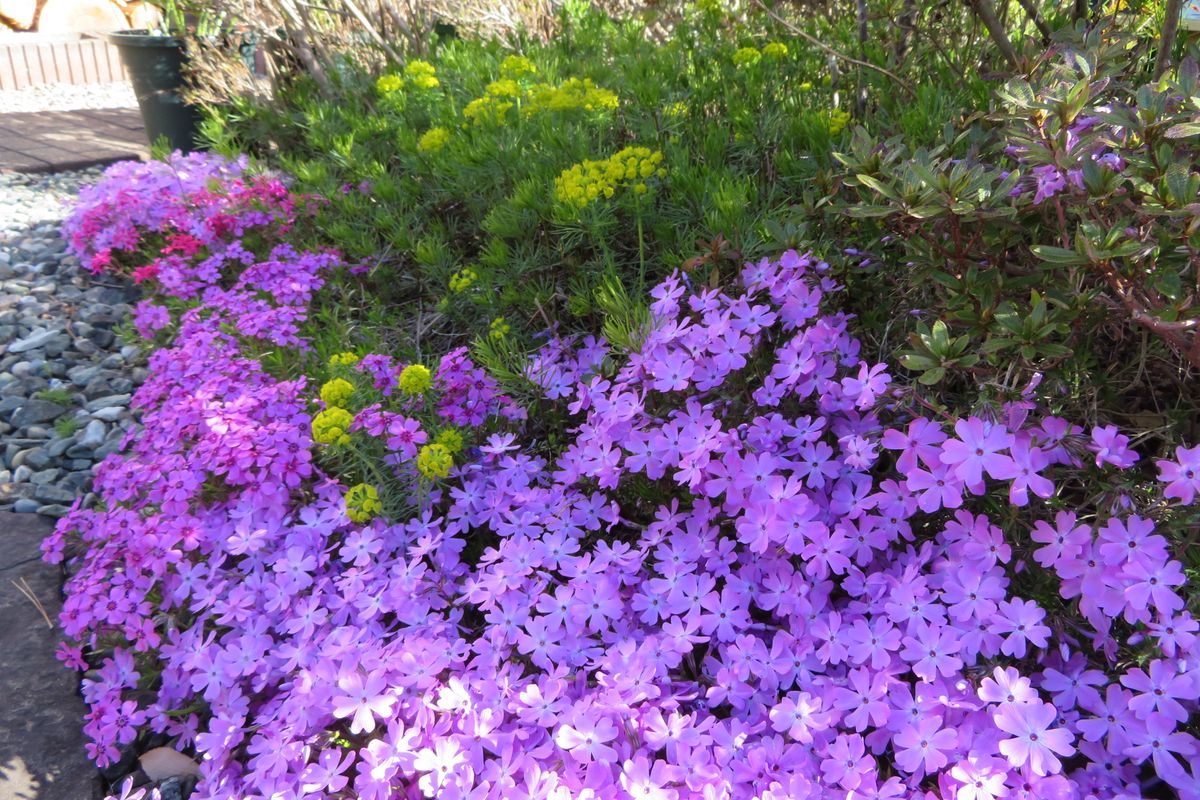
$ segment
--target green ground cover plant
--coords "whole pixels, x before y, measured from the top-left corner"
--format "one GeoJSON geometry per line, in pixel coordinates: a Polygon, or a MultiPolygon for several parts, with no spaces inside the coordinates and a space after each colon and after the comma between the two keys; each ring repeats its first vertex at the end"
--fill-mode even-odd
{"type": "MultiPolygon", "coordinates": [[[[357,280],[345,282],[333,315],[361,305],[369,329],[401,332],[389,345],[434,350],[477,337],[494,345],[507,338],[528,349],[531,335],[549,327],[600,331],[606,322],[617,337],[633,311],[613,314],[615,297],[640,297],[651,283],[681,265],[706,282],[760,254],[799,242],[797,232],[786,227],[796,203],[813,203],[832,186],[835,146],[847,139],[855,84],[830,69],[825,55],[765,16],[741,25],[712,3],[688,8],[664,40],[652,41],[643,20],[614,21],[590,9],[564,16],[561,33],[548,43],[521,40],[510,45],[453,38],[436,40],[425,57],[375,73],[347,63],[336,100],[325,100],[302,80],[273,107],[244,103],[210,122],[209,136],[230,153],[249,152],[297,177],[301,188],[328,199],[315,227],[359,267],[357,280]]],[[[889,87],[886,76],[867,72],[874,123],[903,130],[920,142],[938,137],[946,114],[986,100],[983,81],[944,81],[937,92],[923,86],[915,99],[889,87]]]]}

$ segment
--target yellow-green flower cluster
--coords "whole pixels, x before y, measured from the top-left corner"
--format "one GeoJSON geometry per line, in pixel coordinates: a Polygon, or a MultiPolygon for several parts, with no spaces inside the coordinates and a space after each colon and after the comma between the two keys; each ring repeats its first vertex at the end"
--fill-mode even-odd
{"type": "Polygon", "coordinates": [[[617,95],[609,90],[597,87],[591,79],[570,78],[557,86],[543,83],[536,84],[530,87],[522,110],[528,114],[582,109],[588,111],[604,111],[616,109],[619,103],[617,95]]]}
{"type": "Polygon", "coordinates": [[[322,411],[315,415],[311,424],[313,440],[322,444],[347,444],[350,440],[348,430],[354,419],[352,414],[343,408],[332,407],[322,411]]]}
{"type": "Polygon", "coordinates": [[[435,444],[443,445],[451,454],[456,453],[462,450],[464,443],[462,434],[456,430],[449,428],[439,433],[435,440],[435,444]]]}
{"type": "Polygon", "coordinates": [[[350,352],[343,352],[331,356],[328,362],[329,366],[352,366],[356,364],[360,361],[360,357],[356,353],[350,352]]]}
{"type": "Polygon", "coordinates": [[[378,78],[375,85],[378,92],[383,95],[389,95],[403,90],[405,83],[401,76],[394,74],[388,74],[378,78]]]}
{"type": "Polygon", "coordinates": [[[673,118],[680,118],[688,115],[688,105],[682,101],[674,103],[666,108],[665,111],[666,116],[673,118]]]}
{"type": "Polygon", "coordinates": [[[323,385],[320,390],[320,397],[327,407],[332,407],[344,408],[354,392],[354,385],[345,379],[339,378],[334,378],[323,385]]]}
{"type": "Polygon", "coordinates": [[[504,338],[511,330],[510,325],[506,322],[504,317],[500,316],[492,320],[489,326],[489,336],[493,339],[499,340],[504,338]]]}
{"type": "Polygon", "coordinates": [[[653,176],[664,177],[667,171],[661,166],[663,153],[643,147],[628,147],[608,158],[600,161],[587,160],[564,171],[555,181],[555,198],[580,210],[599,198],[612,198],[619,189],[627,187],[636,194],[644,194],[648,189],[646,181],[653,176]]]}
{"type": "Polygon", "coordinates": [[[514,107],[514,102],[490,95],[486,95],[471,101],[463,110],[463,116],[473,124],[479,126],[487,124],[498,124],[502,122],[508,110],[514,107]]]}
{"type": "Polygon", "coordinates": [[[528,75],[536,74],[537,70],[536,66],[532,61],[525,57],[517,55],[509,55],[500,63],[500,72],[503,77],[515,79],[528,75]]]}
{"type": "Polygon", "coordinates": [[[789,51],[785,43],[773,42],[766,45],[762,48],[762,55],[770,59],[780,59],[786,57],[789,51]]]}
{"type": "Polygon", "coordinates": [[[851,119],[851,113],[840,109],[832,109],[829,115],[828,122],[828,130],[831,135],[837,135],[843,131],[851,119]]]}
{"type": "Polygon", "coordinates": [[[761,60],[762,54],[759,50],[753,47],[743,47],[734,52],[732,57],[732,61],[735,66],[740,68],[755,65],[761,60]]]}
{"type": "Polygon", "coordinates": [[[418,142],[418,150],[422,152],[435,152],[442,149],[448,142],[450,138],[450,134],[448,130],[442,127],[435,127],[430,129],[423,134],[418,142]]]}
{"type": "Polygon", "coordinates": [[[367,484],[358,484],[348,489],[344,497],[347,515],[352,521],[360,523],[367,522],[382,512],[382,504],[375,486],[367,484]]]}
{"type": "Polygon", "coordinates": [[[422,60],[412,60],[405,65],[404,74],[416,88],[427,90],[439,87],[439,81],[436,76],[436,68],[431,64],[422,60]]]}
{"type": "Polygon", "coordinates": [[[464,291],[472,285],[478,280],[478,273],[470,267],[466,267],[452,275],[449,281],[449,288],[456,293],[464,291]]]}
{"type": "Polygon", "coordinates": [[[421,474],[428,478],[434,479],[447,477],[453,465],[453,457],[451,451],[445,444],[433,443],[422,447],[418,453],[417,466],[421,474]]]}
{"type": "Polygon", "coordinates": [[[398,379],[398,386],[404,393],[414,396],[426,394],[431,385],[431,374],[428,368],[420,364],[413,364],[404,368],[398,379]]]}

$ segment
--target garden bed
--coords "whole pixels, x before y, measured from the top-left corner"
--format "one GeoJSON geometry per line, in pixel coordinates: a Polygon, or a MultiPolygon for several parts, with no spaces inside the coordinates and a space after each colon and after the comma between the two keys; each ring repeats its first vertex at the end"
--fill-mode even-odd
{"type": "MultiPolygon", "coordinates": [[[[97,271],[127,274],[153,290],[134,312],[136,331],[156,348],[134,401],[142,423],[96,473],[97,508],[72,510],[46,545],[47,557],[70,562],[61,658],[83,673],[91,756],[108,766],[163,744],[194,760],[197,796],[652,798],[1197,798],[1200,655],[1191,586],[1200,447],[1188,447],[1190,300],[1194,264],[1164,241],[1192,243],[1198,176],[1168,178],[1160,154],[1187,157],[1184,103],[1198,88],[1190,66],[1153,88],[1088,73],[1111,40],[1064,44],[978,128],[964,122],[963,153],[880,141],[828,103],[835,89],[793,81],[816,58],[793,41],[749,41],[708,6],[674,44],[658,46],[586,18],[558,43],[518,54],[467,41],[376,76],[346,71],[353,89],[340,104],[299,100],[258,140],[260,161],[201,154],[115,167],[81,199],[65,229],[74,252],[97,271]],[[1138,380],[1153,383],[1161,425],[1128,432],[1097,408],[1114,397],[1134,398],[1138,380]],[[1095,355],[1140,349],[1144,369],[1120,389],[1085,374],[1095,355]],[[630,55],[619,71],[597,55],[595,75],[549,74],[565,52],[597,53],[602,42],[630,55]],[[696,65],[688,95],[646,77],[678,58],[696,65]],[[810,177],[829,193],[791,206],[810,177]],[[714,108],[734,122],[716,130],[714,108]]],[[[221,132],[227,148],[278,110],[261,109],[221,132]]]]}

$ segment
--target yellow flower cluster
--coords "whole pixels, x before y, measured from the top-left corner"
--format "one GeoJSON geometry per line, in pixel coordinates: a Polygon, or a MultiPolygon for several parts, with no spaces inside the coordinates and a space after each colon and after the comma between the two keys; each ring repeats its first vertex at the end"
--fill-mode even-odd
{"type": "Polygon", "coordinates": [[[353,416],[343,408],[332,407],[318,413],[313,419],[311,425],[313,438],[316,442],[324,444],[347,444],[350,440],[348,429],[353,421],[353,416]]]}
{"type": "Polygon", "coordinates": [[[449,282],[449,288],[455,292],[462,292],[471,286],[479,277],[477,272],[469,266],[452,275],[449,282]]]}
{"type": "Polygon", "coordinates": [[[487,85],[484,96],[476,99],[467,104],[462,113],[467,120],[476,125],[501,123],[510,109],[520,102],[522,114],[531,115],[544,112],[568,111],[581,109],[588,111],[605,111],[615,109],[619,104],[616,93],[596,86],[591,79],[570,78],[560,84],[537,83],[525,89],[516,79],[522,75],[530,74],[536,70],[515,66],[507,71],[502,63],[502,77],[487,85]]]}
{"type": "Polygon", "coordinates": [[[329,407],[344,408],[348,400],[354,395],[354,385],[345,379],[335,378],[325,383],[320,390],[320,399],[329,407]]]}
{"type": "Polygon", "coordinates": [[[412,60],[405,66],[404,74],[416,88],[427,90],[439,87],[439,81],[436,77],[436,68],[431,64],[422,60],[412,60]]]}
{"type": "Polygon", "coordinates": [[[759,50],[753,47],[744,47],[736,50],[732,57],[732,61],[735,66],[740,68],[757,64],[760,61],[762,54],[759,50]]]}
{"type": "Polygon", "coordinates": [[[328,364],[331,366],[352,366],[358,363],[360,358],[356,353],[350,352],[343,352],[334,355],[329,358],[328,364]]]}
{"type": "Polygon", "coordinates": [[[843,131],[851,119],[851,113],[838,109],[834,109],[829,113],[828,126],[828,130],[831,135],[837,135],[843,131]]]}
{"type": "Polygon", "coordinates": [[[442,149],[448,142],[450,138],[450,134],[448,130],[442,127],[435,127],[430,129],[423,134],[418,142],[418,150],[422,152],[435,152],[442,149]]]}
{"type": "Polygon", "coordinates": [[[586,160],[562,172],[555,182],[555,196],[557,200],[580,209],[602,197],[611,199],[619,188],[628,187],[636,194],[644,194],[648,189],[646,180],[654,176],[663,177],[667,171],[661,166],[663,153],[643,147],[628,147],[608,158],[600,161],[586,160]]]}
{"type": "Polygon", "coordinates": [[[475,125],[480,126],[487,124],[497,124],[502,122],[508,110],[514,107],[514,102],[489,95],[471,101],[463,110],[463,116],[475,125]]]}
{"type": "Polygon", "coordinates": [[[439,433],[435,440],[435,443],[444,446],[451,454],[456,453],[462,450],[464,443],[462,435],[456,430],[448,428],[439,433]]]}
{"type": "Polygon", "coordinates": [[[533,62],[523,56],[513,55],[509,55],[500,63],[500,72],[502,76],[509,78],[518,78],[537,73],[537,69],[533,62]]]}
{"type": "Polygon", "coordinates": [[[567,111],[581,109],[588,111],[604,111],[616,109],[619,103],[617,95],[609,90],[597,87],[591,79],[570,78],[557,86],[543,83],[535,84],[529,89],[523,108],[524,112],[530,114],[544,112],[567,111]]]}
{"type": "Polygon", "coordinates": [[[348,489],[344,497],[347,515],[352,521],[361,523],[368,521],[382,512],[382,505],[375,487],[368,484],[358,484],[348,489]]]}
{"type": "Polygon", "coordinates": [[[506,323],[505,318],[501,316],[492,320],[489,327],[489,336],[493,339],[499,340],[504,338],[511,330],[510,326],[506,323]]]}
{"type": "Polygon", "coordinates": [[[401,76],[394,74],[388,74],[378,78],[375,85],[377,90],[380,94],[386,95],[401,91],[404,87],[405,83],[401,76]]]}
{"type": "Polygon", "coordinates": [[[788,48],[785,44],[777,42],[773,42],[766,45],[762,48],[762,55],[771,59],[779,59],[788,56],[788,48]]]}
{"type": "Polygon", "coordinates": [[[485,94],[493,97],[508,98],[519,98],[522,92],[521,88],[517,81],[511,78],[502,78],[488,84],[485,90],[485,94]]]}
{"type": "Polygon", "coordinates": [[[428,478],[445,478],[453,466],[453,457],[451,451],[445,444],[433,443],[422,447],[418,453],[417,466],[421,474],[428,478]]]}
{"type": "Polygon", "coordinates": [[[399,377],[398,381],[399,389],[409,395],[422,395],[429,390],[431,383],[431,374],[429,369],[423,365],[413,364],[404,368],[399,377]]]}

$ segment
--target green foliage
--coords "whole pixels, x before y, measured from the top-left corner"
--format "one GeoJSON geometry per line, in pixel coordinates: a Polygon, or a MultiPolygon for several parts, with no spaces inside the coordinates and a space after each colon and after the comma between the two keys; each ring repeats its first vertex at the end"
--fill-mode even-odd
{"type": "MultiPolygon", "coordinates": [[[[487,336],[490,321],[502,316],[512,328],[509,347],[527,349],[546,327],[611,333],[632,345],[647,311],[630,299],[718,238],[745,259],[776,249],[768,230],[783,231],[798,197],[829,184],[835,165],[830,153],[849,136],[848,94],[823,53],[763,16],[735,23],[716,7],[687,9],[665,41],[653,42],[642,20],[612,21],[581,3],[564,13],[561,33],[546,44],[527,43],[518,54],[496,42],[461,39],[438,40],[423,60],[390,66],[380,76],[349,66],[332,77],[339,82],[337,102],[325,101],[302,77],[271,106],[241,100],[207,119],[203,133],[220,150],[251,153],[297,177],[301,190],[327,198],[309,233],[314,239],[334,244],[362,274],[345,277],[328,297],[355,296],[359,313],[377,313],[388,320],[386,328],[437,341],[440,349],[487,336]],[[639,153],[638,175],[615,175],[621,153],[639,153]]],[[[896,93],[882,74],[867,71],[855,79],[872,98],[870,125],[895,125],[920,140],[935,138],[945,116],[984,94],[957,77],[938,86],[924,84],[914,104],[896,93]]],[[[361,336],[369,326],[352,323],[348,335],[361,336]]],[[[852,37],[849,24],[833,33],[852,37]]]]}
{"type": "Polygon", "coordinates": [[[44,389],[35,393],[35,398],[65,406],[73,405],[73,397],[70,390],[63,388],[56,388],[54,389],[44,389]]]}
{"type": "Polygon", "coordinates": [[[81,426],[81,421],[75,417],[68,417],[64,416],[55,421],[54,427],[57,435],[61,438],[68,438],[76,433],[81,426]]]}
{"type": "Polygon", "coordinates": [[[932,147],[915,146],[901,135],[883,139],[860,127],[836,157],[846,170],[839,199],[824,209],[823,223],[851,218],[856,249],[881,257],[870,269],[847,274],[870,325],[885,327],[907,318],[909,349],[902,351],[902,362],[944,402],[954,403],[955,393],[986,387],[998,398],[1014,398],[1029,385],[1090,419],[1118,417],[1133,428],[1193,419],[1200,398],[1185,375],[1200,367],[1200,272],[1200,175],[1193,170],[1200,154],[1194,115],[1200,106],[1200,78],[1193,61],[1185,61],[1177,76],[1147,84],[1143,62],[1122,56],[1132,48],[1132,37],[1103,27],[1079,37],[1063,36],[1028,76],[1012,79],[998,90],[994,110],[965,121],[932,147]]]}

